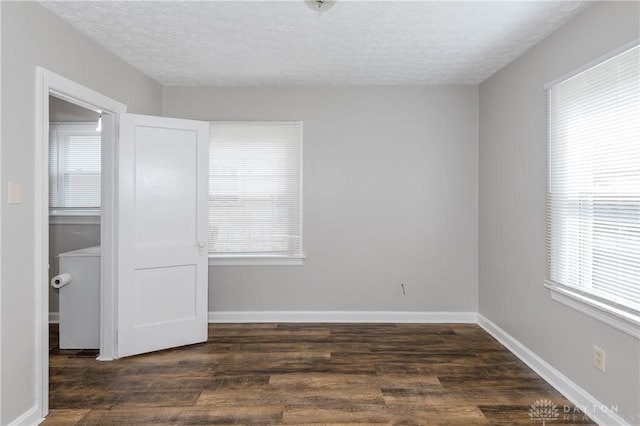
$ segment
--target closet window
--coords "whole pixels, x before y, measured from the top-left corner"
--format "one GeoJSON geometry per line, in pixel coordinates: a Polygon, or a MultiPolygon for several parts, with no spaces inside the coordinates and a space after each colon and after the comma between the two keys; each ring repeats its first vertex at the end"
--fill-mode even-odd
{"type": "Polygon", "coordinates": [[[301,264],[303,256],[302,235],[302,122],[212,122],[210,132],[209,169],[209,229],[208,242],[210,254],[210,264],[301,264]]]}
{"type": "Polygon", "coordinates": [[[50,215],[99,215],[101,203],[101,134],[96,129],[95,123],[79,123],[77,124],[50,124],[49,133],[49,187],[50,215]]]}

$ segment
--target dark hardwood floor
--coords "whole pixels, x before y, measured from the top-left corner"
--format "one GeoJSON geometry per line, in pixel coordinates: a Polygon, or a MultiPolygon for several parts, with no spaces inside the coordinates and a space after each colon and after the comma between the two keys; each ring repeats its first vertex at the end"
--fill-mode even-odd
{"type": "Polygon", "coordinates": [[[477,325],[443,324],[212,324],[209,328],[209,339],[206,343],[107,362],[95,361],[95,352],[57,350],[57,328],[52,327],[50,359],[50,413],[44,425],[89,425],[144,424],[150,425],[267,424],[508,425],[541,425],[544,416],[548,424],[594,424],[586,417],[574,411],[569,402],[477,325]],[[531,408],[538,400],[556,404],[557,411],[547,415],[531,408]],[[571,416],[564,415],[564,406],[571,407],[571,416]]]}

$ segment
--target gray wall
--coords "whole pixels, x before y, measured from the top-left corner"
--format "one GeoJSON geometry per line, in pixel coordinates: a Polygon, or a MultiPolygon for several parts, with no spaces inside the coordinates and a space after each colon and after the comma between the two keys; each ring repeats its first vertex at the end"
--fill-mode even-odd
{"type": "Polygon", "coordinates": [[[213,88],[207,87],[184,88],[165,87],[163,97],[163,115],[204,120],[302,120],[304,124],[304,250],[307,257],[303,266],[275,266],[211,267],[209,271],[209,311],[477,311],[477,246],[478,88],[468,86],[442,86],[438,87],[213,88]],[[400,286],[403,282],[408,293],[404,297],[400,286]]]}
{"type": "Polygon", "coordinates": [[[639,341],[574,310],[551,300],[549,293],[542,285],[545,274],[545,98],[542,85],[585,64],[639,36],[639,2],[598,2],[480,86],[479,265],[479,312],[503,329],[606,405],[618,405],[620,415],[633,416],[632,424],[640,423],[640,346],[639,341]],[[604,374],[593,367],[593,344],[606,349],[607,369],[604,374]]]}
{"type": "Polygon", "coordinates": [[[35,286],[43,283],[34,283],[34,270],[41,265],[34,265],[34,210],[35,66],[39,65],[126,104],[131,112],[157,114],[161,113],[161,87],[154,82],[71,28],[35,2],[3,2],[1,22],[2,110],[1,185],[6,189],[8,180],[22,182],[24,204],[8,205],[5,197],[1,200],[2,218],[1,230],[2,248],[1,366],[2,378],[1,388],[2,424],[6,424],[37,404],[35,393],[35,374],[39,366],[35,364],[35,286]]]}

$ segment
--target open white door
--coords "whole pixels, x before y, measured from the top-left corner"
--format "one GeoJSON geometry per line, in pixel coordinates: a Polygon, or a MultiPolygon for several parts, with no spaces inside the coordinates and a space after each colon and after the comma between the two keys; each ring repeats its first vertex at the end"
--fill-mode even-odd
{"type": "Polygon", "coordinates": [[[113,117],[115,121],[114,132],[117,136],[114,199],[114,281],[117,318],[117,356],[121,357],[206,341],[207,337],[208,271],[207,235],[208,153],[209,125],[205,122],[128,114],[119,114],[113,117]]]}

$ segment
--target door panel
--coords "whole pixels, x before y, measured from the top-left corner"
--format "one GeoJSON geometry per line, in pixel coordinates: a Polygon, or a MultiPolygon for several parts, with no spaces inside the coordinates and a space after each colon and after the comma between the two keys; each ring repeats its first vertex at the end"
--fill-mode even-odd
{"type": "Polygon", "coordinates": [[[138,127],[136,131],[135,159],[136,222],[136,245],[141,246],[153,246],[157,244],[191,244],[198,239],[194,221],[196,217],[196,205],[193,201],[196,197],[197,177],[194,171],[194,161],[197,157],[197,139],[192,132],[144,127],[138,127]],[[161,198],[164,204],[160,207],[154,203],[161,198]],[[173,206],[181,206],[178,210],[173,206]]]}
{"type": "Polygon", "coordinates": [[[197,315],[196,307],[197,303],[196,272],[194,264],[161,268],[136,269],[134,275],[134,282],[135,314],[134,327],[146,326],[170,321],[195,319],[197,315]]]}
{"type": "Polygon", "coordinates": [[[117,291],[118,331],[118,356],[120,357],[205,341],[207,337],[207,246],[201,247],[207,236],[207,205],[208,123],[202,122],[127,114],[119,114],[118,162],[117,253],[118,263],[117,291]]]}

